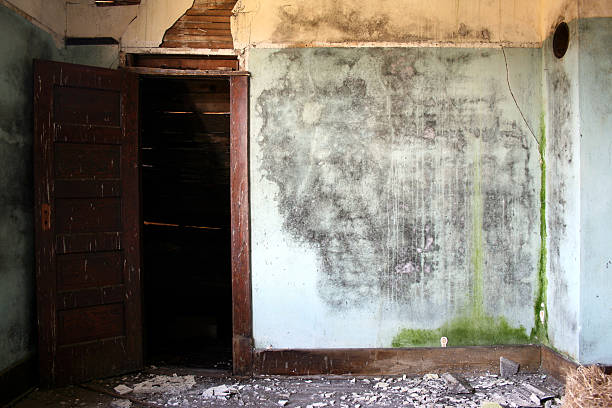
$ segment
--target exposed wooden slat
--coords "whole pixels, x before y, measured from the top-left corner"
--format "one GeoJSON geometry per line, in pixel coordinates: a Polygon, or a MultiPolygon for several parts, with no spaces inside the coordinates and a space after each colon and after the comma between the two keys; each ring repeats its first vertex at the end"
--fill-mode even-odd
{"type": "Polygon", "coordinates": [[[229,37],[231,41],[231,30],[227,29],[211,28],[193,27],[195,28],[183,27],[185,28],[177,27],[173,27],[166,32],[166,37],[179,34],[186,35],[205,35],[216,36],[229,37]]]}
{"type": "Polygon", "coordinates": [[[233,49],[233,43],[231,32],[230,20],[233,14],[232,10],[237,1],[214,2],[212,1],[194,1],[193,6],[166,31],[161,47],[172,48],[197,48],[220,49],[233,49]],[[207,29],[230,31],[230,34],[222,34],[218,32],[206,32],[207,29]]]}
{"type": "Polygon", "coordinates": [[[224,16],[204,15],[191,15],[185,14],[181,19],[182,21],[189,22],[202,22],[206,23],[217,22],[225,22],[225,23],[229,22],[229,17],[224,16]]]}
{"type": "Polygon", "coordinates": [[[201,41],[216,42],[221,42],[232,43],[232,36],[218,36],[205,33],[190,34],[182,33],[176,33],[174,34],[167,34],[165,37],[165,41],[170,42],[179,42],[177,41],[186,42],[197,42],[201,41]]]}
{"type": "Polygon", "coordinates": [[[231,31],[231,24],[229,21],[225,22],[212,22],[190,21],[186,21],[178,20],[169,30],[173,31],[177,30],[179,31],[183,29],[191,29],[214,30],[218,30],[231,31]]]}
{"type": "Polygon", "coordinates": [[[192,8],[185,13],[185,15],[192,16],[200,16],[204,15],[213,16],[223,16],[228,17],[232,16],[232,9],[212,9],[206,8],[200,9],[192,8]]]}

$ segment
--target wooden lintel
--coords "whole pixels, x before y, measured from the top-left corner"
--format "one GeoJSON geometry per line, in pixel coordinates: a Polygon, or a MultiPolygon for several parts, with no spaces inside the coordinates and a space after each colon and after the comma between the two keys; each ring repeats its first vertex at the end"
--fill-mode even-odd
{"type": "Polygon", "coordinates": [[[125,70],[138,74],[144,75],[167,76],[191,76],[196,77],[201,76],[212,77],[210,76],[219,77],[244,76],[250,76],[249,72],[243,71],[217,70],[192,70],[170,69],[155,68],[135,67],[124,67],[125,70]]]}

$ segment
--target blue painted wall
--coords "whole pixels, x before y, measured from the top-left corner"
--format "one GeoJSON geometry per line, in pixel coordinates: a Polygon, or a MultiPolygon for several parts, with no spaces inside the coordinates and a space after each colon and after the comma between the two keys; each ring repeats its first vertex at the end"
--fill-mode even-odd
{"type": "Polygon", "coordinates": [[[563,58],[559,59],[554,56],[552,48],[552,37],[543,42],[542,50],[543,66],[543,107],[546,117],[546,181],[547,259],[547,292],[548,336],[551,345],[576,360],[579,354],[580,272],[580,121],[579,98],[579,49],[577,20],[569,24],[571,41],[567,52],[563,58]]]}
{"type": "Polygon", "coordinates": [[[612,18],[594,18],[579,20],[579,84],[580,118],[581,217],[580,318],[580,362],[585,363],[598,363],[612,364],[612,188],[612,18]]]}
{"type": "Polygon", "coordinates": [[[32,114],[33,58],[56,60],[109,67],[115,65],[117,60],[117,47],[71,47],[58,49],[51,36],[4,6],[0,6],[0,25],[2,34],[0,40],[0,147],[0,372],[34,353],[36,349],[34,261],[33,234],[32,114]]]}

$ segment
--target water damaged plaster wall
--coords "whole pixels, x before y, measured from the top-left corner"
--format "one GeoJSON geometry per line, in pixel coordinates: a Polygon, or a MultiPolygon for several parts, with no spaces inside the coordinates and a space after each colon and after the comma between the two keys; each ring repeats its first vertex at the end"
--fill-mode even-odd
{"type": "Polygon", "coordinates": [[[579,123],[578,40],[577,21],[569,23],[571,44],[562,60],[555,57],[552,50],[552,36],[545,41],[542,49],[544,73],[544,108],[547,114],[546,136],[547,140],[546,163],[547,186],[546,191],[548,269],[547,280],[548,332],[550,344],[559,350],[577,359],[578,353],[580,288],[580,205],[580,134],[579,123]]]}
{"type": "Polygon", "coordinates": [[[0,5],[0,25],[3,34],[0,39],[0,94],[4,96],[0,99],[0,319],[0,372],[17,362],[32,355],[36,348],[33,229],[33,185],[32,162],[33,124],[32,108],[33,58],[49,59],[109,67],[116,65],[118,48],[97,46],[57,48],[52,36],[5,6],[0,5]]]}
{"type": "Polygon", "coordinates": [[[612,18],[591,18],[578,20],[580,55],[579,65],[580,79],[579,99],[580,103],[581,215],[581,266],[580,321],[581,325],[580,340],[580,362],[585,363],[596,363],[612,364],[612,351],[609,346],[612,335],[612,285],[610,281],[612,274],[612,246],[609,241],[612,228],[612,56],[609,49],[612,42],[612,18]]]}
{"type": "Polygon", "coordinates": [[[527,343],[534,325],[534,302],[539,293],[540,223],[540,163],[537,139],[540,126],[541,53],[536,49],[506,49],[513,91],[536,137],[525,126],[508,90],[504,58],[501,49],[402,48],[316,49],[251,50],[251,132],[252,256],[254,332],[256,347],[351,347],[437,345],[442,334],[448,336],[450,345],[527,343]]]}

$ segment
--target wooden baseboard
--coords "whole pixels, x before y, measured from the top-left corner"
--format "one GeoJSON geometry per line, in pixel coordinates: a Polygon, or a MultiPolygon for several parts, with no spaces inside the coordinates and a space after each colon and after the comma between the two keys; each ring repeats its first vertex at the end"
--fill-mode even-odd
{"type": "Polygon", "coordinates": [[[542,371],[564,382],[567,373],[572,369],[578,368],[578,363],[575,362],[546,346],[541,346],[541,367],[542,371]]]}
{"type": "Polygon", "coordinates": [[[509,346],[485,346],[440,348],[342,349],[258,349],[254,350],[253,374],[282,375],[308,375],[331,374],[340,375],[344,374],[359,375],[419,375],[436,372],[456,372],[499,371],[499,358],[503,356],[519,363],[523,372],[535,372],[539,370],[541,359],[541,350],[539,345],[513,345],[509,346]]]}
{"type": "Polygon", "coordinates": [[[7,404],[33,387],[38,383],[38,361],[36,355],[31,355],[14,364],[0,373],[0,406],[7,404]]]}
{"type": "MultiPolygon", "coordinates": [[[[542,350],[541,355],[541,367],[542,371],[562,381],[565,381],[566,376],[569,371],[578,367],[580,364],[546,346],[541,346],[542,350]]],[[[612,374],[612,366],[608,365],[598,365],[608,375],[612,374]]]]}

